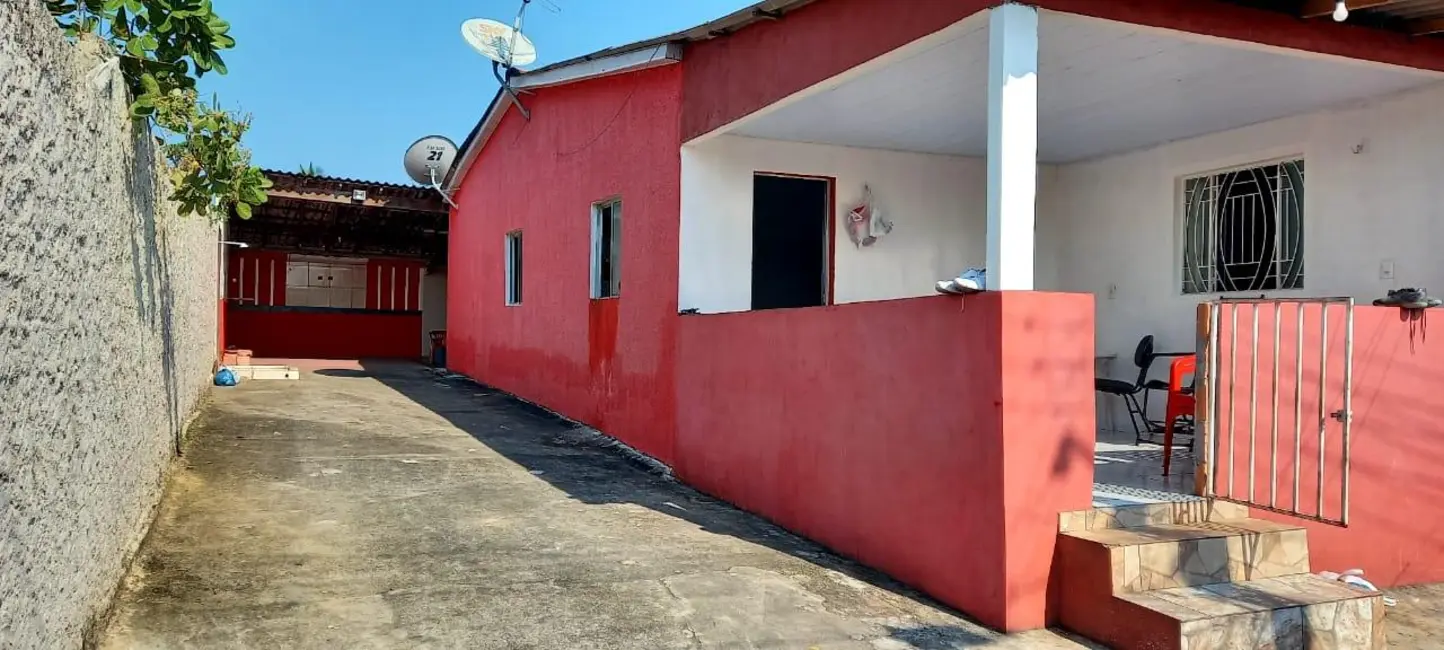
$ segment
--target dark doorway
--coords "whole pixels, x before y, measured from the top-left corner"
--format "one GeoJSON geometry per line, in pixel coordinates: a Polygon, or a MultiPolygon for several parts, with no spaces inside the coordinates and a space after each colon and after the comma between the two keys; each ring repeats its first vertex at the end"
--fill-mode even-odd
{"type": "Polygon", "coordinates": [[[825,179],[779,176],[758,174],[754,176],[752,291],[752,310],[822,306],[827,304],[830,285],[830,203],[831,183],[825,179]]]}

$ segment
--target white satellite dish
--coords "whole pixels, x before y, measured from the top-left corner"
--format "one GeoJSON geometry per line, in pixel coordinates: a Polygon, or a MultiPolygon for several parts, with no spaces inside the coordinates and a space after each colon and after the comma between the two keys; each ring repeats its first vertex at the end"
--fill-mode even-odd
{"type": "Polygon", "coordinates": [[[435,135],[422,138],[411,145],[405,153],[404,164],[406,172],[410,178],[417,182],[436,189],[453,208],[457,206],[441,188],[441,182],[452,167],[457,154],[457,146],[449,139],[442,136],[435,135]]]}
{"type": "Polygon", "coordinates": [[[517,29],[498,21],[486,19],[471,19],[464,22],[461,29],[462,35],[468,43],[484,57],[509,68],[529,65],[537,61],[537,52],[533,43],[517,29]]]}

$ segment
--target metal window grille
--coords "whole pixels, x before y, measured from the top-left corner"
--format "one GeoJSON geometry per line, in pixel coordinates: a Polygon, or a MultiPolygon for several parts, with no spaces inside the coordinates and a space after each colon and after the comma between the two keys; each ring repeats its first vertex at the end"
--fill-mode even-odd
{"type": "Polygon", "coordinates": [[[1304,160],[1295,159],[1184,178],[1182,284],[1184,294],[1261,291],[1303,288],[1304,275],[1303,221],[1304,217],[1304,160]]]}

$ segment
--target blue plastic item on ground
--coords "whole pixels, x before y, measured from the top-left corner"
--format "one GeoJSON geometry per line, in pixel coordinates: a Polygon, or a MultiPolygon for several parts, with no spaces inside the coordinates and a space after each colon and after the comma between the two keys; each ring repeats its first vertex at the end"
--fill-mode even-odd
{"type": "Polygon", "coordinates": [[[214,382],[216,386],[232,387],[238,385],[238,378],[235,372],[231,369],[227,367],[222,367],[216,374],[214,382]]]}

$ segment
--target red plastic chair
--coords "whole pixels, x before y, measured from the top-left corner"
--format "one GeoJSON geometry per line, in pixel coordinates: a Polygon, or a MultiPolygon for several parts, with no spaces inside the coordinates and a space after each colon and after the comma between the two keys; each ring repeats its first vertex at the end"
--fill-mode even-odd
{"type": "Polygon", "coordinates": [[[1170,469],[1174,430],[1178,417],[1193,416],[1196,410],[1196,401],[1192,390],[1184,381],[1196,373],[1196,356],[1188,356],[1175,359],[1170,365],[1165,417],[1163,475],[1168,477],[1170,469]]]}

